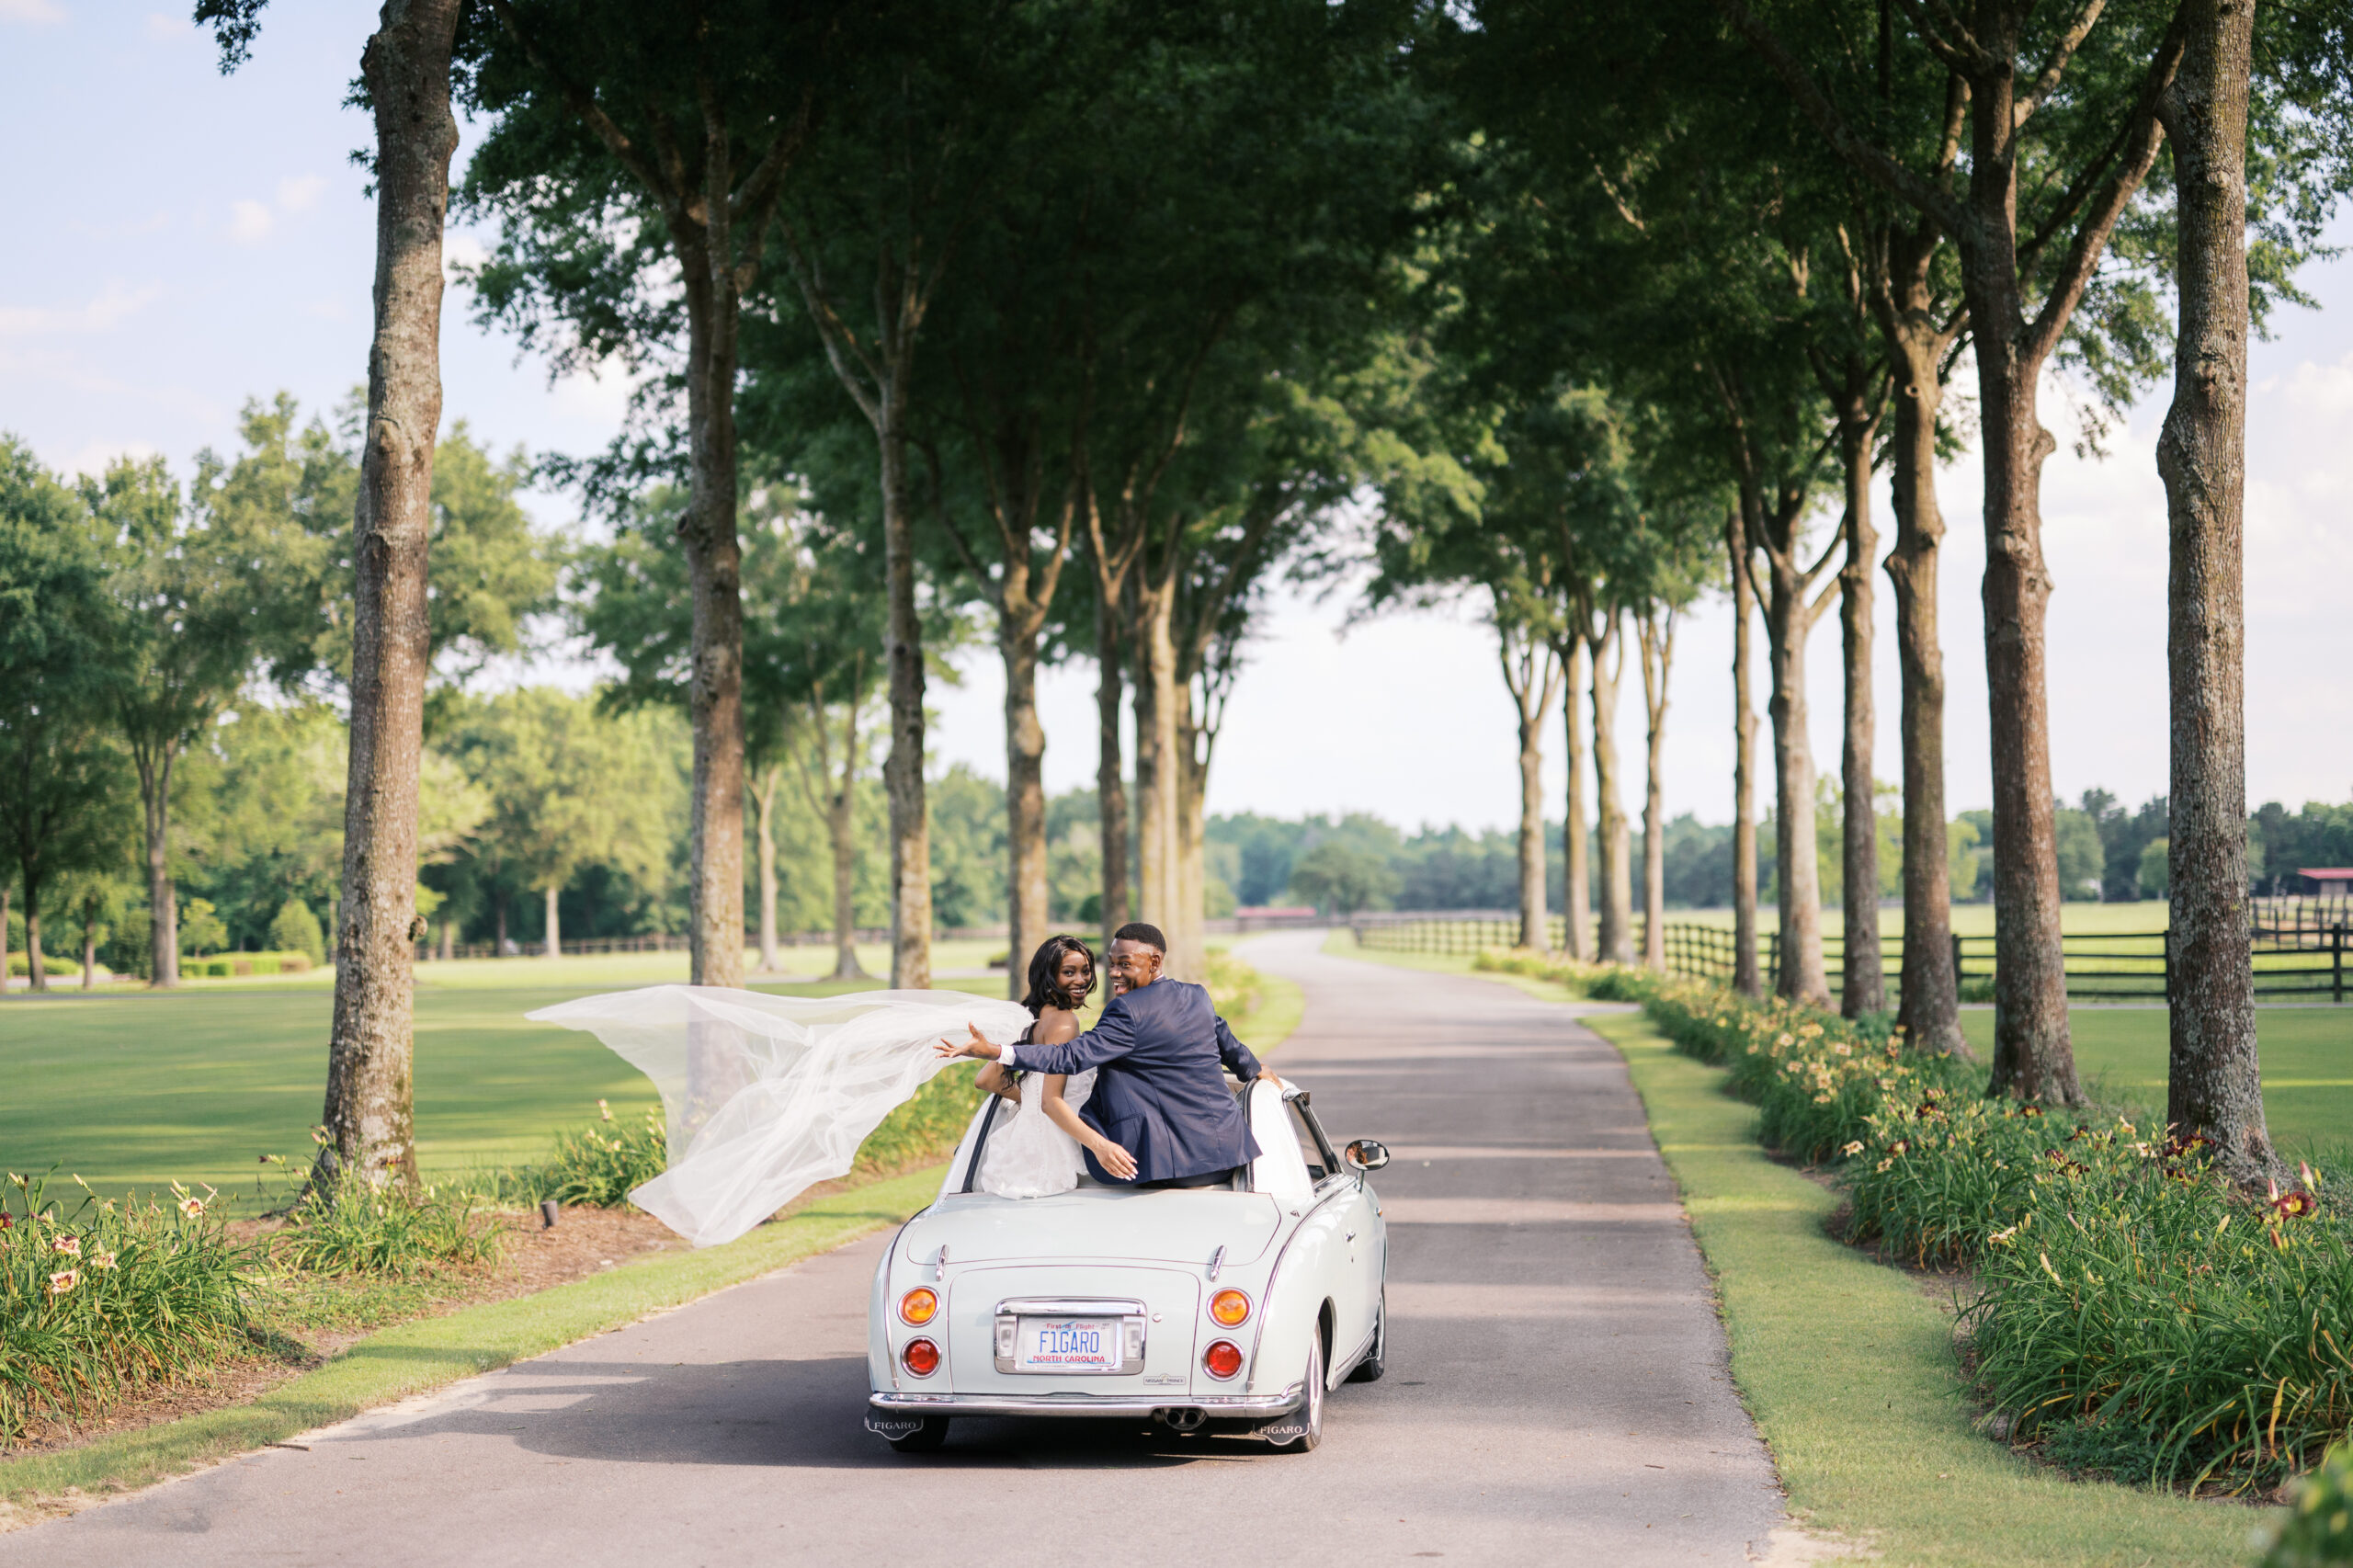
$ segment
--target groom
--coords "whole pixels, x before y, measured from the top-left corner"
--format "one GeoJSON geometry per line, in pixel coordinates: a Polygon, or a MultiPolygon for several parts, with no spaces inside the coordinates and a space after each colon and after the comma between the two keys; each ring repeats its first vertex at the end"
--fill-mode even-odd
{"type": "Polygon", "coordinates": [[[942,1041],[940,1054],[995,1059],[1007,1069],[1065,1075],[1097,1069],[1093,1093],[1079,1114],[1125,1154],[1107,1168],[1090,1150],[1084,1154],[1090,1171],[1100,1181],[1154,1187],[1204,1187],[1223,1185],[1236,1169],[1260,1153],[1239,1100],[1223,1083],[1226,1070],[1246,1085],[1263,1074],[1259,1062],[1215,1013],[1206,988],[1162,976],[1167,943],[1158,927],[1133,922],[1117,931],[1108,955],[1113,995],[1095,1028],[1060,1045],[1025,1043],[999,1048],[973,1033],[961,1046],[942,1041]]]}

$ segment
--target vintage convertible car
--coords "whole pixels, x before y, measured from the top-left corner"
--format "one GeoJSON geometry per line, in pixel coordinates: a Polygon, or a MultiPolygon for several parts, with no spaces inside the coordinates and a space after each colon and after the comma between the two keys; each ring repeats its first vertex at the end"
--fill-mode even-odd
{"type": "Polygon", "coordinates": [[[1176,1431],[1255,1432],[1280,1450],[1305,1452],[1320,1444],[1326,1392],[1342,1381],[1372,1381],[1384,1372],[1386,1233],[1379,1201],[1365,1177],[1390,1158],[1379,1142],[1362,1139],[1336,1154],[1301,1088],[1259,1081],[1241,1089],[1261,1153],[1227,1187],[1144,1191],[1083,1181],[1073,1192],[1017,1200],[975,1191],[973,1176],[1002,1101],[992,1096],[977,1112],[935,1201],[904,1225],[875,1273],[870,1308],[870,1399],[865,1425],[904,1452],[937,1449],[956,1415],[1147,1418],[1176,1431]]]}

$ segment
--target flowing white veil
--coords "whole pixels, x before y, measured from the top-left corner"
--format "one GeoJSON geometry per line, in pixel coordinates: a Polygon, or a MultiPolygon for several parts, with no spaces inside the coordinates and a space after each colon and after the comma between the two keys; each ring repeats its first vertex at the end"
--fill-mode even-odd
{"type": "Polygon", "coordinates": [[[733,989],[665,985],[584,997],[529,1013],[530,1019],[589,1031],[653,1080],[666,1112],[669,1158],[667,1172],[632,1191],[632,1200],[699,1247],[739,1237],[813,1183],[847,1174],[860,1144],[881,1121],[948,1062],[931,1049],[940,1039],[961,1040],[972,1025],[994,1043],[1011,1043],[1032,1019],[1022,1005],[955,992],[886,990],[821,998],[787,997],[733,989]]]}

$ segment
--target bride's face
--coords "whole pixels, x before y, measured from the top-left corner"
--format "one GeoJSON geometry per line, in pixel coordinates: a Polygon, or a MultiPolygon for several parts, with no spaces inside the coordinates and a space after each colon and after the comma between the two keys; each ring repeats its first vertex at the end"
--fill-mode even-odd
{"type": "Polygon", "coordinates": [[[1095,987],[1094,964],[1086,953],[1071,949],[1061,954],[1055,976],[1057,988],[1075,1005],[1083,1003],[1095,987]]]}

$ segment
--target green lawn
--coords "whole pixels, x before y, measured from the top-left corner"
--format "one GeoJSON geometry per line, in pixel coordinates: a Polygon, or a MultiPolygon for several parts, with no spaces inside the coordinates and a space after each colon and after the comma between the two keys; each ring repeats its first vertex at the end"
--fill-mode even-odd
{"type": "MultiPolygon", "coordinates": [[[[2295,1157],[2321,1146],[2341,1146],[2353,1137],[2353,1006],[2338,1007],[2264,1007],[2257,1014],[2267,1117],[2275,1142],[2295,1157]]],[[[2165,1103],[2168,1050],[2166,1013],[2160,1007],[2076,1007],[2070,1010],[2071,1032],[2079,1069],[2099,1097],[2134,1103],[2160,1112],[2165,1103]]],[[[1982,1057],[1990,1054],[1995,1017],[1990,1009],[1962,1011],[1962,1030],[1982,1057]]]]}
{"type": "MultiPolygon", "coordinates": [[[[284,1153],[299,1167],[320,1114],[333,994],[322,979],[308,976],[197,983],[176,994],[108,990],[0,998],[0,1167],[80,1176],[103,1193],[154,1189],[172,1180],[215,1185],[248,1210],[255,1206],[260,1154],[284,1153]]],[[[428,1175],[527,1162],[545,1155],[556,1129],[589,1119],[600,1096],[621,1117],[657,1103],[646,1080],[588,1034],[530,1024],[525,1013],[584,994],[686,979],[684,954],[653,954],[420,964],[416,995],[415,1125],[420,1163],[428,1175]]],[[[1296,985],[1267,976],[1254,1013],[1232,1021],[1245,1042],[1269,1050],[1295,1027],[1302,1003],[1296,985]]],[[[980,967],[993,949],[979,942],[935,946],[938,968],[980,967]]],[[[779,994],[826,994],[885,984],[882,981],[755,985],[779,994]]],[[[1001,975],[939,980],[939,986],[1001,997],[1001,975]]]]}
{"type": "Polygon", "coordinates": [[[1890,1568],[2134,1568],[2143,1564],[2217,1564],[2250,1562],[2249,1530],[2268,1517],[2256,1510],[2097,1483],[2075,1483],[1977,1433],[1953,1348],[1950,1312],[1910,1277],[1833,1240],[1824,1230],[1837,1195],[1798,1171],[1768,1159],[1755,1143],[1756,1109],[1722,1093],[1724,1073],[1678,1054],[1639,1013],[1587,1018],[1623,1052],[1660,1148],[1673,1172],[1722,1304],[1733,1376],[1772,1452],[1794,1516],[1812,1528],[1865,1545],[1890,1568]]]}
{"type": "MultiPolygon", "coordinates": [[[[0,1097],[0,1161],[10,1170],[77,1174],[104,1192],[150,1188],[176,1178],[251,1196],[261,1153],[306,1154],[321,1108],[332,994],[325,986],[222,982],[176,994],[13,994],[0,1005],[0,1064],[10,1090],[0,1097]]],[[[534,985],[536,960],[424,966],[416,998],[415,1111],[420,1162],[428,1173],[526,1161],[545,1153],[555,1129],[594,1117],[596,1099],[608,1098],[617,1115],[656,1103],[646,1080],[588,1034],[530,1024],[525,1013],[583,994],[685,977],[680,955],[643,954],[548,962],[568,983],[534,985]],[[649,971],[661,959],[678,962],[676,976],[649,971]]],[[[1002,979],[944,981],[942,985],[1002,995],[1002,979]]],[[[802,994],[863,988],[856,983],[760,987],[802,994]]]]}

